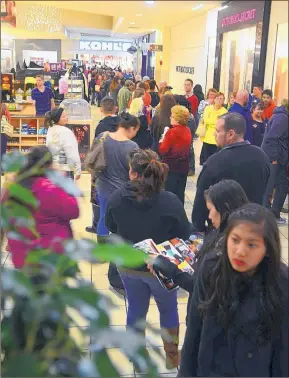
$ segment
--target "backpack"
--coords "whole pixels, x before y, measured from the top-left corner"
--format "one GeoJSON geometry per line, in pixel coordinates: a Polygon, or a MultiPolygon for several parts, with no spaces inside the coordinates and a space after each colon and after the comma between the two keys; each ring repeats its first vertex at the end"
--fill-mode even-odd
{"type": "Polygon", "coordinates": [[[93,177],[97,177],[106,167],[106,163],[104,147],[104,143],[106,139],[110,132],[106,132],[99,138],[94,139],[91,149],[88,152],[86,156],[84,164],[84,168],[89,172],[90,172],[93,177]]]}

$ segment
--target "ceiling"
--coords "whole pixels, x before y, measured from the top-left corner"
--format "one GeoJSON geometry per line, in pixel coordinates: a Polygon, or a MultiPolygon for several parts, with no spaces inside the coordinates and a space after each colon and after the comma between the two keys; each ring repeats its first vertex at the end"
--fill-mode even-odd
{"type": "MultiPolygon", "coordinates": [[[[199,1],[168,1],[158,0],[153,2],[153,4],[149,4],[145,1],[49,1],[36,0],[34,1],[25,1],[25,3],[34,3],[53,6],[64,10],[64,14],[69,10],[80,12],[85,12],[96,15],[109,16],[112,18],[111,36],[115,38],[132,38],[149,33],[155,30],[160,30],[165,27],[172,27],[201,14],[220,5],[220,1],[201,0],[199,1]],[[199,9],[193,10],[191,9],[202,4],[199,9]]],[[[70,30],[76,27],[72,24],[64,24],[65,27],[70,30]]],[[[81,34],[82,28],[77,27],[74,32],[81,34]]],[[[79,13],[79,18],[84,17],[84,13],[79,13]]],[[[95,25],[95,29],[98,30],[98,25],[95,25]]]]}

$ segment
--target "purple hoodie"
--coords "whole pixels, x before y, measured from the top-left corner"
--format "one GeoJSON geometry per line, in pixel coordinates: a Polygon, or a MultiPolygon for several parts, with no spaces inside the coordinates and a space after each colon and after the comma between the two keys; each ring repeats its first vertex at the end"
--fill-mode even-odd
{"type": "Polygon", "coordinates": [[[261,147],[266,154],[269,158],[270,162],[277,161],[280,165],[284,166],[288,165],[288,120],[288,112],[284,106],[280,106],[275,108],[272,116],[267,125],[262,145],[261,147]]]}

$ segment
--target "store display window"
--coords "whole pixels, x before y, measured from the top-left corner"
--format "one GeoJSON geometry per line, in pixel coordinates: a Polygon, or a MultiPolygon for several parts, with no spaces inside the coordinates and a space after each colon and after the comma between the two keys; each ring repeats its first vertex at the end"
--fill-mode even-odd
{"type": "Polygon", "coordinates": [[[278,24],[277,33],[275,55],[274,64],[273,79],[272,77],[273,85],[272,85],[274,96],[275,101],[279,106],[285,97],[288,99],[288,22],[283,24],[278,24]]]}

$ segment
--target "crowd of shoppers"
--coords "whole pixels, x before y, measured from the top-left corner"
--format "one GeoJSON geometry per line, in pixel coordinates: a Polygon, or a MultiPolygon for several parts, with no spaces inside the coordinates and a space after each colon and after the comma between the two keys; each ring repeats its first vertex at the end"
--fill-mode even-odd
{"type": "MultiPolygon", "coordinates": [[[[288,268],[281,263],[281,249],[277,224],[283,224],[287,221],[280,216],[288,190],[288,100],[284,100],[278,108],[274,102],[272,92],[258,85],[254,86],[252,95],[245,90],[230,93],[225,106],[225,95],[213,88],[209,89],[205,98],[202,88],[190,79],[184,80],[184,93],[176,95],[166,81],[159,84],[147,77],[141,78],[119,71],[106,76],[97,72],[89,73],[91,101],[99,104],[102,118],[95,130],[95,142],[104,144],[105,168],[93,177],[93,222],[87,231],[96,233],[98,242],[105,243],[110,233],[116,234],[132,245],[150,238],[157,244],[175,238],[188,239],[193,232],[204,234],[204,242],[196,257],[193,276],[183,272],[163,257],[151,258],[135,269],[120,268],[110,265],[109,280],[112,274],[119,279],[119,287],[128,299],[127,326],[141,332],[139,321],[147,318],[151,294],[156,301],[160,315],[160,326],[171,335],[171,341],[164,338],[167,368],[180,367],[179,376],[288,376],[288,268]],[[178,351],[179,337],[179,320],[176,290],[167,291],[154,275],[159,272],[190,293],[187,311],[187,328],[181,359],[178,351]],[[194,140],[196,131],[203,143],[202,170],[198,178],[192,214],[190,223],[184,210],[187,176],[195,174],[194,140]]],[[[24,246],[22,241],[8,240],[15,267],[23,268],[27,251],[37,245],[53,248],[53,241],[74,237],[69,222],[79,216],[77,201],[45,177],[40,174],[21,183],[33,192],[40,205],[34,213],[39,236],[31,235],[23,228],[23,235],[30,241],[24,246]]],[[[81,168],[77,142],[71,130],[65,127],[68,121],[64,110],[55,108],[46,113],[47,147],[36,147],[28,156],[27,169],[47,156],[43,168],[60,170],[76,180],[80,177],[81,168]]]]}

